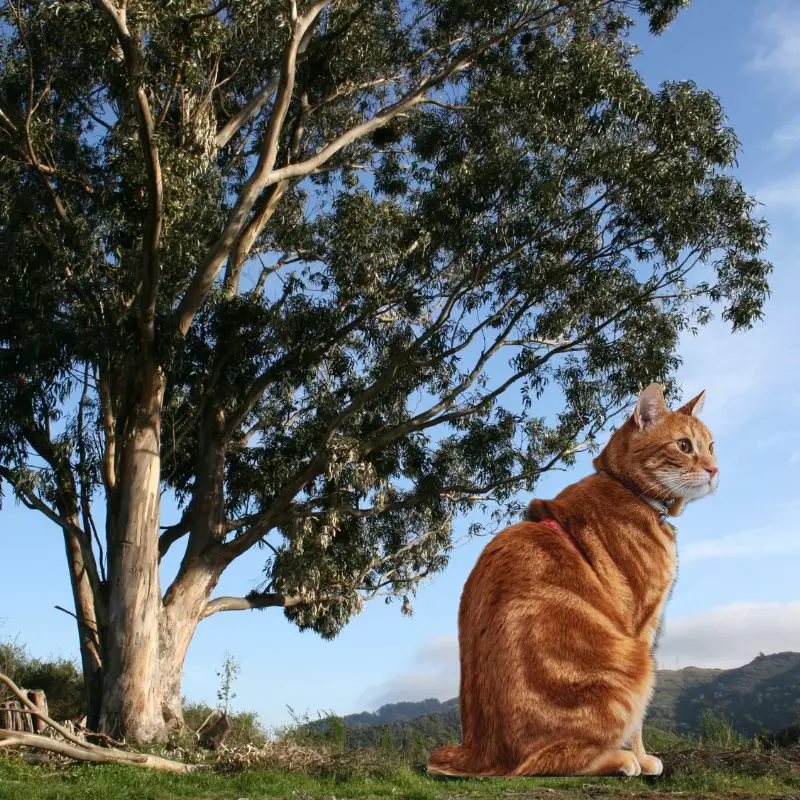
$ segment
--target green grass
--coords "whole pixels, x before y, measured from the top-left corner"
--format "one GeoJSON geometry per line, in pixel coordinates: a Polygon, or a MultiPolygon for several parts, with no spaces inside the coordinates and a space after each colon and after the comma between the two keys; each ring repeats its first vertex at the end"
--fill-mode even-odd
{"type": "MultiPolygon", "coordinates": [[[[623,779],[615,778],[435,779],[424,772],[427,748],[418,754],[396,748],[349,750],[342,741],[335,746],[320,735],[308,738],[304,728],[286,732],[281,746],[265,755],[279,761],[249,762],[250,751],[234,747],[211,768],[191,775],[174,775],[129,767],[72,764],[68,766],[30,765],[16,757],[0,755],[0,800],[156,800],[288,798],[292,800],[342,800],[387,797],[396,800],[473,800],[508,798],[515,800],[568,800],[572,798],[613,796],[658,800],[675,793],[687,793],[694,798],[742,798],[800,796],[800,750],[765,751],[755,743],[734,738],[726,722],[707,717],[702,742],[646,727],[644,736],[647,749],[660,755],[665,763],[665,775],[658,778],[623,779]],[[306,769],[288,771],[283,765],[306,763],[306,769]],[[321,757],[298,762],[304,755],[321,757]]],[[[207,751],[188,751],[188,756],[195,757],[207,751]]],[[[155,748],[160,754],[175,757],[161,748],[155,748]]]]}
{"type": "Polygon", "coordinates": [[[298,800],[388,797],[398,800],[438,800],[446,798],[491,798],[513,795],[516,800],[529,792],[531,797],[570,798],[592,795],[682,792],[703,793],[712,798],[735,792],[741,795],[796,795],[800,790],[800,776],[774,775],[756,777],[730,772],[699,769],[690,773],[655,779],[599,779],[595,778],[547,779],[459,779],[437,780],[402,766],[386,777],[352,776],[315,777],[304,773],[250,770],[229,774],[207,772],[184,776],[169,775],[130,767],[76,765],[64,768],[28,765],[20,761],[0,757],[0,800],[171,800],[181,798],[294,798],[298,800]]]}

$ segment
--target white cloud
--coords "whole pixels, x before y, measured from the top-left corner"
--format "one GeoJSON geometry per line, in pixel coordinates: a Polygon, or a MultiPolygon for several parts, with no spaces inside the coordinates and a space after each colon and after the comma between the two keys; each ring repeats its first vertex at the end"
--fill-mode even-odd
{"type": "Polygon", "coordinates": [[[766,15],[757,26],[761,33],[761,41],[756,48],[755,54],[749,63],[749,67],[756,71],[772,73],[781,78],[782,82],[796,89],[800,89],[800,13],[797,8],[787,5],[766,15]]]}
{"type": "Polygon", "coordinates": [[[800,501],[793,498],[782,502],[771,500],[758,514],[757,518],[764,520],[764,524],[752,528],[741,530],[715,537],[689,541],[679,546],[681,562],[687,562],[713,558],[743,558],[767,556],[800,556],[800,501]]]}
{"type": "Polygon", "coordinates": [[[405,701],[417,701],[433,697],[442,700],[449,699],[459,694],[459,661],[457,636],[441,636],[423,643],[413,658],[412,671],[397,676],[378,686],[368,688],[361,696],[360,701],[368,708],[377,708],[386,703],[405,701]]]}
{"type": "Polygon", "coordinates": [[[681,560],[686,562],[710,558],[734,558],[785,555],[800,555],[800,535],[796,527],[788,530],[779,526],[742,531],[716,538],[689,542],[681,552],[681,560]]]}
{"type": "Polygon", "coordinates": [[[795,175],[775,181],[761,188],[754,194],[759,202],[763,203],[767,210],[778,207],[788,207],[800,210],[800,175],[795,175]]]}
{"type": "MultiPolygon", "coordinates": [[[[687,666],[729,668],[748,663],[761,652],[772,653],[798,649],[800,641],[800,600],[786,603],[774,602],[736,603],[694,614],[666,620],[656,655],[658,668],[673,669],[687,666]]],[[[424,644],[414,658],[413,671],[398,675],[381,685],[369,688],[360,698],[365,707],[376,708],[385,703],[404,701],[416,701],[434,697],[443,701],[457,696],[459,691],[459,657],[457,636],[435,638],[424,644]]]]}
{"type": "Polygon", "coordinates": [[[782,157],[791,153],[800,146],[800,117],[795,117],[775,131],[767,142],[767,149],[782,157]]]}
{"type": "Polygon", "coordinates": [[[675,619],[667,618],[656,655],[659,667],[669,669],[689,666],[730,668],[747,663],[757,656],[759,652],[771,653],[797,649],[800,642],[800,600],[786,603],[738,603],[675,619]]]}

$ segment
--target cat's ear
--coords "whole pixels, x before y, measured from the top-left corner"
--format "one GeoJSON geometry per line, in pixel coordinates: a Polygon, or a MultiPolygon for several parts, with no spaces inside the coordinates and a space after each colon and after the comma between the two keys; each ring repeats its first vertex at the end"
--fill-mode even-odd
{"type": "Polygon", "coordinates": [[[678,413],[682,413],[691,416],[698,416],[703,408],[705,397],[705,389],[695,397],[678,409],[678,413]]]}
{"type": "Polygon", "coordinates": [[[637,426],[643,430],[647,430],[651,428],[668,413],[661,387],[658,383],[652,383],[642,391],[638,399],[636,407],[634,411],[633,418],[637,426]]]}

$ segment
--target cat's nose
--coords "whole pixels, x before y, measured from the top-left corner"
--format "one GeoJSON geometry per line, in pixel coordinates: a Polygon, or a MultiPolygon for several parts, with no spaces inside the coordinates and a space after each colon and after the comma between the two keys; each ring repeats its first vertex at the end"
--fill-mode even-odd
{"type": "Polygon", "coordinates": [[[719,472],[718,468],[714,466],[715,467],[705,467],[705,471],[709,474],[710,478],[714,478],[718,473],[719,472]]]}

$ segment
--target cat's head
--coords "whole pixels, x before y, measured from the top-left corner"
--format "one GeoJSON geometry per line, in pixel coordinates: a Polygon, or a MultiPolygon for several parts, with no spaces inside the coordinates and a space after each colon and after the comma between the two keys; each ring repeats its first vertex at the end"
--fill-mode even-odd
{"type": "Polygon", "coordinates": [[[629,482],[651,498],[668,503],[679,500],[690,501],[715,492],[718,485],[719,475],[712,434],[698,417],[704,405],[704,391],[673,412],[666,407],[661,387],[654,382],[640,394],[633,414],[614,434],[607,445],[594,461],[596,469],[605,471],[618,479],[629,482]]]}

